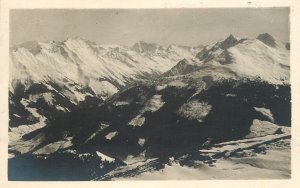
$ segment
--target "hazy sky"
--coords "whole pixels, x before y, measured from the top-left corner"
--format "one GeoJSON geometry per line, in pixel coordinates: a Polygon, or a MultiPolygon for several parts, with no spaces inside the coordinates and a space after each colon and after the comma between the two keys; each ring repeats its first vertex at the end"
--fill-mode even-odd
{"type": "Polygon", "coordinates": [[[29,41],[63,40],[69,37],[79,37],[93,41],[102,44],[116,44],[131,45],[140,40],[148,42],[152,42],[164,45],[175,44],[195,46],[201,44],[206,44],[223,38],[231,34],[240,37],[255,38],[258,34],[267,32],[283,41],[289,41],[289,8],[273,8],[263,9],[253,8],[251,9],[149,9],[113,9],[75,10],[69,9],[53,10],[49,9],[43,10],[11,10],[10,15],[10,39],[11,45],[14,45],[29,41]]]}

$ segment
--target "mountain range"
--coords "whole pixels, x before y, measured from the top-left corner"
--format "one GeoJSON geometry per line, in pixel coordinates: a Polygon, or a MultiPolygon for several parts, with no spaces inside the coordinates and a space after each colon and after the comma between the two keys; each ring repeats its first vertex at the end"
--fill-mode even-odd
{"type": "Polygon", "coordinates": [[[173,161],[177,161],[182,166],[195,166],[197,160],[212,165],[220,158],[237,155],[241,151],[250,150],[257,153],[266,152],[267,148],[259,150],[263,144],[276,142],[281,139],[289,139],[291,122],[289,45],[279,41],[269,34],[265,33],[254,39],[238,39],[232,35],[213,44],[197,48],[171,45],[167,47],[141,41],[130,47],[115,45],[99,45],[83,39],[75,38],[60,42],[31,42],[11,48],[9,99],[10,118],[9,129],[10,142],[9,147],[9,175],[12,179],[79,180],[105,180],[136,176],[149,171],[158,171],[173,161]],[[28,163],[32,164],[31,168],[50,170],[41,174],[34,172],[27,177],[23,177],[28,163]],[[231,145],[231,141],[236,149],[220,151],[223,146],[231,145]],[[255,144],[244,147],[243,142],[255,144]]]}

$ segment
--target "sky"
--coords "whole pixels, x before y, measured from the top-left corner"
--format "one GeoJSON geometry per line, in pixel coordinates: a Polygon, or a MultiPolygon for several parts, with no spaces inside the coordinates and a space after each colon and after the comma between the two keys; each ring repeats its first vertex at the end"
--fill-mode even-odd
{"type": "Polygon", "coordinates": [[[93,10],[83,9],[15,9],[10,11],[10,45],[12,46],[29,41],[45,41],[50,40],[61,41],[71,37],[78,37],[92,41],[101,44],[117,44],[130,46],[138,41],[142,41],[166,45],[175,44],[179,45],[196,46],[202,44],[207,44],[225,38],[231,34],[238,37],[247,38],[254,38],[259,34],[267,32],[282,41],[289,41],[289,8],[247,8],[213,9],[203,8],[201,9],[91,9],[93,10]]]}

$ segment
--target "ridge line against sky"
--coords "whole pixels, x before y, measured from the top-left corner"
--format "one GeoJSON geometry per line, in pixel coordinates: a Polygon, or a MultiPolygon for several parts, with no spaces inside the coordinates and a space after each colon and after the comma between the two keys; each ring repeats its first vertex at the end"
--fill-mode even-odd
{"type": "Polygon", "coordinates": [[[143,41],[165,45],[175,44],[178,45],[197,46],[201,44],[208,44],[219,40],[225,38],[231,34],[238,37],[253,38],[262,33],[269,33],[282,41],[289,42],[289,8],[233,8],[213,9],[203,8],[201,9],[42,9],[14,9],[10,11],[10,45],[12,46],[31,41],[45,41],[49,40],[62,41],[71,37],[78,37],[92,41],[101,44],[115,44],[131,46],[138,41],[143,41]]]}

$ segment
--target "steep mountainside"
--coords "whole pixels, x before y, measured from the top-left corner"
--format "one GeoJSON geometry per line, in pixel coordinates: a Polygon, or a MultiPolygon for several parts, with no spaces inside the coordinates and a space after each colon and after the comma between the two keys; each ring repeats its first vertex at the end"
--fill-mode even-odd
{"type": "Polygon", "coordinates": [[[189,58],[194,56],[197,51],[197,48],[174,46],[165,47],[154,44],[149,44],[145,42],[138,42],[130,48],[118,45],[99,45],[89,41],[78,38],[71,38],[62,42],[51,41],[45,42],[28,42],[11,48],[10,61],[10,80],[9,84],[10,106],[10,131],[18,134],[12,134],[15,139],[31,131],[42,127],[46,124],[46,120],[55,119],[57,115],[74,110],[78,108],[98,105],[124,87],[129,83],[156,76],[168,70],[184,57],[189,58]]]}
{"type": "MultiPolygon", "coordinates": [[[[66,161],[67,157],[72,158],[67,165],[72,166],[75,160],[81,166],[91,166],[92,160],[100,164],[100,168],[92,168],[90,172],[77,170],[74,174],[82,174],[87,179],[112,179],[120,177],[133,177],[149,171],[154,171],[166,168],[166,164],[176,160],[180,165],[198,167],[200,163],[212,165],[216,163],[217,159],[254,153],[266,152],[270,145],[260,147],[271,143],[273,148],[279,139],[290,139],[291,112],[289,72],[289,53],[284,44],[274,40],[275,46],[269,44],[263,39],[271,37],[259,37],[255,39],[237,39],[232,35],[225,39],[206,47],[193,58],[185,58],[156,79],[143,81],[129,85],[99,105],[92,105],[67,112],[49,120],[46,126],[23,136],[22,141],[11,144],[9,149],[11,153],[17,156],[11,160],[11,165],[16,165],[12,170],[17,170],[17,165],[29,161],[35,164],[47,164],[47,161],[66,161]]],[[[153,53],[162,50],[152,44],[145,49],[142,42],[133,47],[140,53],[153,53]]],[[[60,167],[54,167],[53,172],[59,171],[60,167]]],[[[286,143],[281,143],[276,145],[282,147],[286,143]]],[[[60,179],[57,174],[53,179],[60,179]]],[[[71,179],[69,175],[64,179],[71,179]]]]}
{"type": "MultiPolygon", "coordinates": [[[[138,42],[130,48],[124,46],[114,45],[98,45],[89,41],[78,38],[71,38],[62,42],[48,41],[50,42],[30,42],[11,48],[10,81],[10,91],[13,93],[19,83],[28,88],[34,83],[42,83],[53,82],[58,85],[73,82],[83,88],[88,87],[96,94],[100,97],[105,98],[115,93],[129,82],[140,78],[144,78],[152,75],[159,74],[166,71],[176,64],[180,59],[193,57],[197,50],[191,47],[169,46],[168,48],[154,44],[149,44],[145,42],[138,42]]],[[[83,99],[75,95],[75,101],[79,101],[83,99]]]]}

